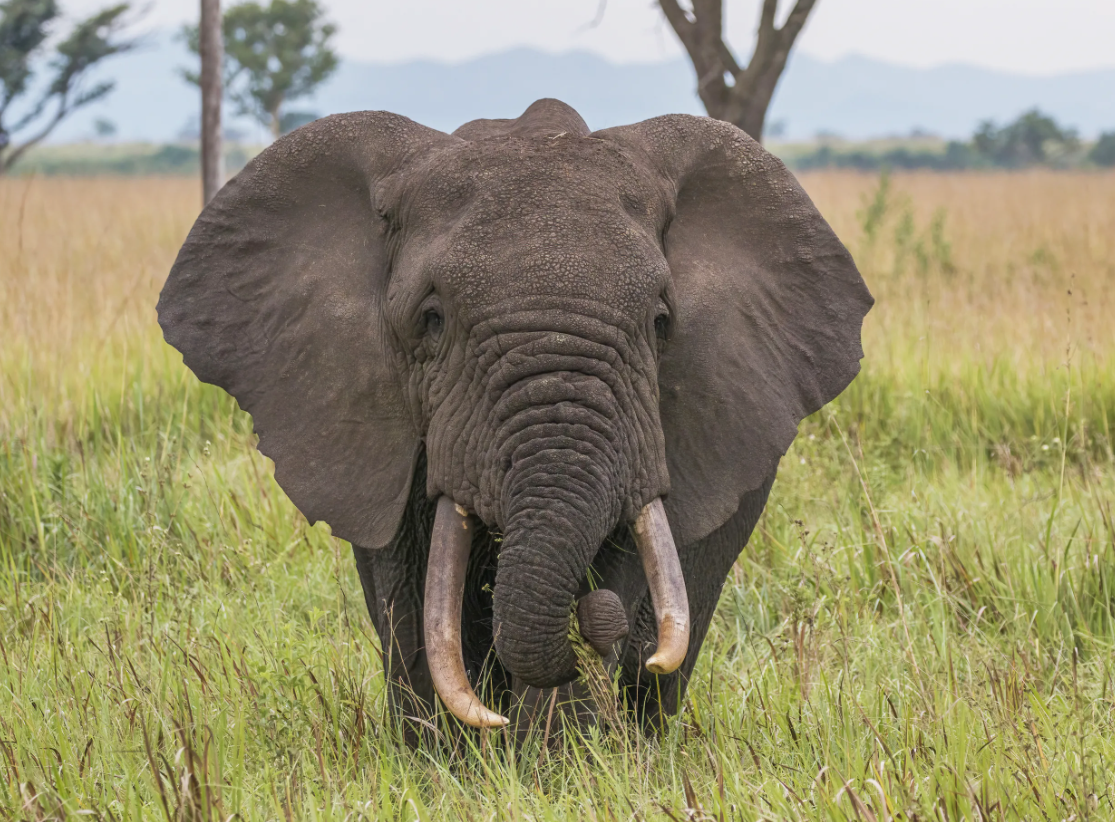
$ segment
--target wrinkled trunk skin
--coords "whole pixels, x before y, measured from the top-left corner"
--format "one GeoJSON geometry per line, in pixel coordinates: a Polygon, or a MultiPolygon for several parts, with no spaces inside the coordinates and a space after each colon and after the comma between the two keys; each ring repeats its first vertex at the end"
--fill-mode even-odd
{"type": "Polygon", "coordinates": [[[599,546],[612,530],[619,512],[612,472],[597,453],[580,453],[569,447],[548,447],[554,440],[546,439],[530,444],[538,451],[508,475],[506,483],[508,523],[501,549],[494,594],[494,628],[497,653],[504,666],[532,686],[543,688],[560,685],[576,677],[576,660],[568,636],[571,606],[599,546]]]}
{"type": "Polygon", "coordinates": [[[567,636],[573,600],[597,551],[620,517],[629,485],[630,450],[612,373],[599,372],[594,376],[581,371],[559,370],[535,375],[513,383],[496,405],[498,458],[504,469],[500,503],[505,525],[493,598],[493,627],[496,650],[505,667],[528,684],[537,687],[549,687],[565,683],[576,676],[574,652],[567,636]]]}

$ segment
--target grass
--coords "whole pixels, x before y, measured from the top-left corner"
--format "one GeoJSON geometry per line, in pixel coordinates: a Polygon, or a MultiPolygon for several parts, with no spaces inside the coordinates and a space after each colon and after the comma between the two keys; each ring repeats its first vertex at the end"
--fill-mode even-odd
{"type": "Polygon", "coordinates": [[[834,405],[803,423],[757,532],[730,577],[682,714],[660,739],[620,731],[562,735],[560,750],[507,749],[495,735],[462,754],[408,751],[389,732],[379,653],[346,545],[298,516],[253,448],[249,422],[220,391],[198,384],[161,340],[153,316],[157,290],[198,208],[197,186],[182,180],[0,180],[0,818],[240,819],[1100,819],[1115,816],[1115,340],[1109,321],[1115,307],[1115,177],[1036,172],[1017,175],[898,176],[887,180],[832,172],[805,177],[805,185],[858,258],[878,301],[865,329],[865,372],[834,405]]]}
{"type": "MultiPolygon", "coordinates": [[[[10,170],[9,174],[21,177],[29,176],[182,175],[197,177],[200,163],[198,145],[187,143],[84,142],[64,144],[41,144],[34,147],[10,170]]],[[[225,164],[230,173],[242,168],[259,150],[258,146],[230,143],[225,148],[225,164]]]]}

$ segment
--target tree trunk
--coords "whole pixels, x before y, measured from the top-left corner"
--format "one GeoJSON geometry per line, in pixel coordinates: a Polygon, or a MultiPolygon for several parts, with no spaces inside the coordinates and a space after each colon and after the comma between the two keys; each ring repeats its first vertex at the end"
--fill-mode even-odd
{"type": "Polygon", "coordinates": [[[761,78],[768,80],[769,92],[765,93],[763,89],[756,89],[750,84],[739,83],[735,86],[728,88],[725,98],[714,107],[706,107],[710,116],[732,123],[760,142],[765,128],[765,121],[777,79],[767,76],[761,78]]]}
{"type": "Polygon", "coordinates": [[[684,11],[675,0],[659,0],[663,12],[688,53],[697,75],[699,95],[709,116],[733,123],[757,140],[762,140],[766,114],[794,43],[817,0],[798,0],[781,28],[774,27],[778,0],[764,0],[758,28],[755,50],[746,68],[741,68],[723,38],[723,21],[722,0],[692,0],[691,11],[684,11]]]}
{"type": "Polygon", "coordinates": [[[200,84],[202,101],[201,124],[201,164],[203,191],[203,204],[208,204],[223,184],[224,178],[221,117],[221,105],[223,93],[223,41],[221,27],[222,20],[219,0],[201,0],[201,16],[199,30],[201,67],[200,84]]]}
{"type": "Polygon", "coordinates": [[[270,129],[273,141],[282,136],[281,125],[281,103],[270,112],[270,129]]]}

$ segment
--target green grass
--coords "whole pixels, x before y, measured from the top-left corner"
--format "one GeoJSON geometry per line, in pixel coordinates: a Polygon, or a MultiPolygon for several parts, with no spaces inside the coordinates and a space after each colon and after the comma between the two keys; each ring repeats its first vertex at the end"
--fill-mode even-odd
{"type": "MultiPolygon", "coordinates": [[[[84,142],[80,143],[39,145],[29,150],[10,172],[14,176],[43,175],[47,176],[150,175],[198,175],[200,163],[197,144],[181,143],[112,143],[84,142]]],[[[243,167],[259,150],[257,146],[230,144],[225,152],[226,167],[231,174],[243,167]]]]}
{"type": "Polygon", "coordinates": [[[412,752],[396,740],[386,717],[380,658],[347,545],[304,521],[274,483],[267,462],[253,450],[249,421],[221,391],[196,383],[147,319],[125,334],[64,349],[86,353],[53,372],[42,367],[45,336],[0,354],[0,819],[184,819],[595,819],[1101,819],[1115,816],[1115,456],[1115,358],[1071,353],[1062,364],[978,357],[931,369],[911,341],[901,357],[868,354],[865,372],[834,405],[802,424],[759,527],[726,586],[682,713],[659,739],[625,731],[562,734],[558,749],[508,748],[497,734],[466,750],[412,752]]]}
{"type": "Polygon", "coordinates": [[[832,410],[809,421],[786,460],[763,521],[729,582],[684,712],[663,738],[566,738],[563,752],[539,758],[538,747],[505,752],[496,738],[485,751],[457,758],[411,753],[393,739],[385,719],[379,656],[346,546],[302,521],[252,450],[248,423],[221,392],[196,384],[165,354],[120,368],[119,381],[88,393],[63,424],[46,409],[32,409],[0,452],[0,608],[0,814],[29,818],[89,810],[123,819],[197,813],[202,818],[342,818],[353,813],[374,818],[570,818],[593,808],[598,818],[684,818],[688,807],[729,818],[854,818],[859,813],[960,817],[1061,818],[1111,813],[1115,559],[1110,441],[1102,411],[1115,407],[1111,371],[1038,383],[1002,371],[993,391],[976,378],[918,393],[868,371],[832,410]]]}

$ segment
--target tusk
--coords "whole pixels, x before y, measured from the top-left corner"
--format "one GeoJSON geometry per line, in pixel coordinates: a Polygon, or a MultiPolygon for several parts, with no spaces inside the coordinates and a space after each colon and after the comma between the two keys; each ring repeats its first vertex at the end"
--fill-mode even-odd
{"type": "Polygon", "coordinates": [[[503,727],[510,721],[485,707],[471,687],[465,671],[461,646],[461,618],[466,569],[471,547],[472,534],[468,512],[443,495],[438,501],[427,566],[424,607],[424,629],[427,659],[434,688],[446,708],[463,723],[478,728],[503,727]]]}
{"type": "Polygon", "coordinates": [[[636,543],[648,582],[658,628],[658,644],[655,654],[646,661],[646,668],[654,674],[669,674],[681,665],[687,653],[689,641],[689,610],[684,578],[662,501],[660,497],[643,507],[633,527],[636,543]]]}

